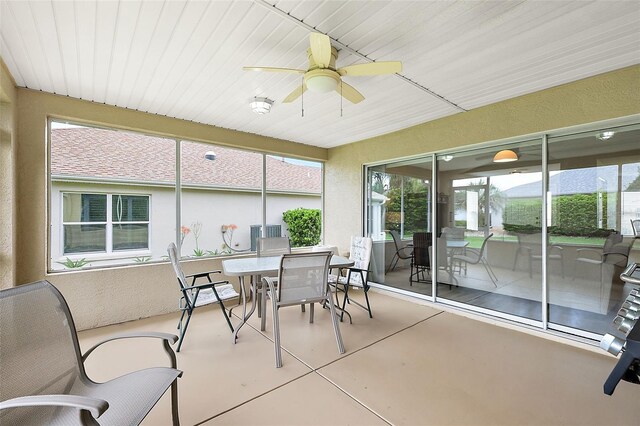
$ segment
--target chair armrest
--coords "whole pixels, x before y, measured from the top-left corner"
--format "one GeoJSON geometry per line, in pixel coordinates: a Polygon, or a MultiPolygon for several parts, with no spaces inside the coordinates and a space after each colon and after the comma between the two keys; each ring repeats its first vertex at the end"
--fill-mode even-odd
{"type": "Polygon", "coordinates": [[[353,267],[348,267],[350,268],[345,268],[351,271],[360,272],[367,272],[370,270],[366,269],[359,268],[353,267]]]}
{"type": "Polygon", "coordinates": [[[576,260],[580,259],[580,255],[583,253],[587,255],[592,254],[598,257],[602,260],[604,259],[604,255],[602,251],[598,249],[583,248],[581,249],[577,249],[576,251],[577,257],[576,255],[576,260]]]}
{"type": "Polygon", "coordinates": [[[194,274],[189,275],[185,275],[185,278],[192,278],[190,277],[196,278],[205,277],[209,275],[210,274],[222,273],[222,271],[220,270],[214,270],[212,271],[202,272],[194,274]]]}
{"type": "Polygon", "coordinates": [[[4,409],[20,407],[49,406],[56,406],[78,408],[76,409],[89,411],[94,418],[98,418],[108,409],[109,405],[107,401],[100,399],[74,395],[61,395],[39,395],[19,397],[0,402],[0,410],[4,409]]]}
{"type": "Polygon", "coordinates": [[[564,248],[558,245],[553,245],[553,244],[549,246],[549,252],[556,250],[560,252],[560,254],[562,254],[564,250],[564,248]]]}
{"type": "Polygon", "coordinates": [[[220,281],[204,283],[205,284],[194,285],[186,287],[184,287],[184,290],[188,290],[203,289],[210,288],[216,285],[221,284],[229,284],[229,281],[224,280],[226,281],[220,281]]]}
{"type": "Polygon", "coordinates": [[[277,300],[276,284],[278,280],[277,278],[273,277],[262,277],[263,284],[265,284],[266,283],[271,293],[271,297],[273,301],[277,300]]]}
{"type": "Polygon", "coordinates": [[[171,359],[172,363],[172,368],[177,369],[177,363],[175,354],[169,345],[174,344],[178,341],[178,336],[173,334],[157,332],[134,332],[132,333],[121,334],[112,336],[88,349],[82,356],[82,362],[84,363],[88,356],[101,345],[110,341],[129,338],[136,338],[145,337],[162,339],[165,350],[171,359]]]}

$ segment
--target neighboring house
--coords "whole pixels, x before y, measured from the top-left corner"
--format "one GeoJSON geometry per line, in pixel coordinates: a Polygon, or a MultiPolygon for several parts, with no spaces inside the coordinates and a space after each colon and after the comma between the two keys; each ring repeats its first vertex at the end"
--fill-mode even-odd
{"type": "MultiPolygon", "coordinates": [[[[167,244],[183,238],[183,255],[212,254],[231,251],[223,242],[222,226],[233,224],[238,228],[224,234],[233,250],[249,250],[251,227],[261,224],[262,154],[189,141],[181,141],[180,192],[182,235],[176,224],[176,140],[128,132],[81,127],[51,129],[51,269],[65,269],[61,263],[68,259],[85,259],[93,266],[159,259],[166,255],[167,244]],[[215,160],[205,159],[205,153],[215,152],[215,160]]],[[[286,227],[282,220],[283,211],[300,207],[321,209],[322,164],[266,156],[267,223],[281,227],[282,233],[286,234],[286,227]]]]}
{"type": "MultiPolygon", "coordinates": [[[[573,169],[556,172],[550,172],[549,183],[549,190],[553,197],[580,194],[608,194],[602,208],[607,210],[606,223],[593,224],[601,228],[610,229],[619,229],[623,235],[634,235],[629,220],[640,218],[640,192],[628,190],[632,182],[637,179],[640,172],[640,164],[632,163],[633,164],[614,165],[573,169]],[[616,224],[620,212],[620,224],[616,224]]],[[[541,189],[541,182],[537,181],[513,187],[502,192],[506,199],[540,199],[541,189]]],[[[547,220],[549,224],[553,224],[552,210],[549,211],[547,220]]],[[[507,217],[506,223],[511,223],[507,217]]]]}

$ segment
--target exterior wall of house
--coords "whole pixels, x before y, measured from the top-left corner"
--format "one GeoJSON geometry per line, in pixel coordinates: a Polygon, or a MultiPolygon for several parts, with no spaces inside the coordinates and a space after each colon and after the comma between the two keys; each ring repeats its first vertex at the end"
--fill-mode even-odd
{"type": "MultiPolygon", "coordinates": [[[[181,120],[25,89],[17,89],[17,101],[18,135],[16,167],[16,183],[12,188],[17,195],[17,221],[13,224],[2,218],[1,229],[16,229],[15,278],[13,286],[46,278],[59,288],[67,300],[79,330],[136,319],[177,310],[178,294],[176,280],[169,263],[145,264],[86,271],[75,271],[47,274],[48,243],[47,172],[46,133],[47,120],[49,116],[129,130],[215,144],[245,148],[258,151],[322,161],[326,160],[327,150],[320,148],[181,120]]],[[[221,269],[221,260],[217,258],[186,261],[184,267],[186,273],[205,270],[221,269]]]]}
{"type": "Polygon", "coordinates": [[[325,243],[339,246],[340,251],[348,250],[351,235],[358,235],[362,232],[363,164],[417,155],[514,137],[528,135],[600,121],[640,114],[640,66],[636,65],[486,106],[359,142],[329,149],[329,158],[325,166],[325,243]]]}
{"type": "Polygon", "coordinates": [[[16,180],[15,167],[17,152],[17,93],[14,82],[4,63],[0,59],[0,223],[3,223],[0,227],[0,290],[13,286],[15,282],[16,270],[15,246],[16,242],[16,210],[17,206],[16,195],[16,180]]]}
{"type": "MultiPolygon", "coordinates": [[[[106,266],[125,263],[136,264],[136,259],[149,256],[151,261],[163,260],[167,253],[167,245],[176,240],[176,218],[175,189],[171,187],[150,187],[130,185],[62,182],[57,181],[52,183],[51,199],[51,241],[51,270],[66,270],[61,263],[68,257],[72,259],[86,259],[91,267],[106,266]],[[65,254],[63,248],[62,217],[62,196],[63,192],[88,193],[104,193],[146,195],[150,196],[150,204],[149,249],[109,254],[101,253],[65,254]]],[[[202,226],[198,241],[198,248],[205,251],[220,252],[224,249],[221,229],[222,225],[236,224],[238,228],[233,232],[232,248],[245,251],[251,247],[250,234],[252,225],[261,225],[261,193],[255,192],[182,188],[182,224],[192,230],[185,236],[182,246],[182,256],[195,257],[196,242],[193,233],[193,224],[198,223],[202,226]]],[[[271,225],[281,225],[282,235],[288,235],[286,225],[282,220],[282,212],[299,207],[321,209],[321,198],[319,194],[315,195],[267,194],[267,203],[273,207],[267,209],[267,223],[271,225]]]]}

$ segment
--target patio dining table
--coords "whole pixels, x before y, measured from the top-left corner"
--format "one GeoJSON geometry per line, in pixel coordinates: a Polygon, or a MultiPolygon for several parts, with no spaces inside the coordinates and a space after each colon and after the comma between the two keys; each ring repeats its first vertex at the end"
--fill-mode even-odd
{"type": "MultiPolygon", "coordinates": [[[[256,276],[265,275],[278,272],[280,266],[281,256],[275,256],[271,257],[256,257],[228,259],[222,261],[223,271],[225,275],[238,277],[240,286],[240,290],[243,310],[240,324],[234,328],[233,337],[233,342],[236,343],[239,331],[243,325],[247,322],[256,309],[258,280],[254,279],[251,284],[251,294],[252,304],[251,309],[247,313],[247,300],[245,288],[245,276],[256,276]]],[[[354,262],[346,257],[338,256],[334,254],[331,258],[330,263],[330,268],[346,268],[353,266],[354,262]]]]}

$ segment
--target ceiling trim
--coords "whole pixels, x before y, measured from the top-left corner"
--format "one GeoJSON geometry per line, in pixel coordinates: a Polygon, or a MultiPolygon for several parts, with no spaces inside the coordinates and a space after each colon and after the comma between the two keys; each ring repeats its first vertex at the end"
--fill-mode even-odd
{"type": "MultiPolygon", "coordinates": [[[[254,0],[254,3],[263,7],[272,12],[309,31],[321,33],[327,35],[331,40],[333,44],[341,50],[345,50],[351,54],[371,63],[376,61],[333,38],[329,35],[320,31],[298,19],[290,14],[278,8],[265,0],[254,0]]],[[[441,101],[463,112],[467,112],[468,110],[447,99],[443,96],[438,94],[405,76],[395,72],[394,76],[398,78],[441,101]]]]}

